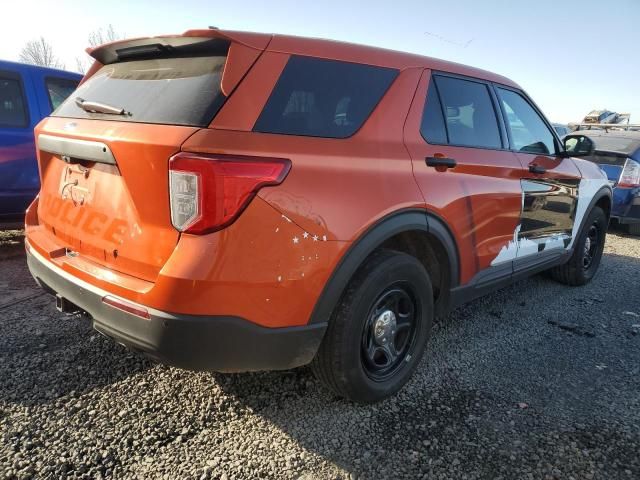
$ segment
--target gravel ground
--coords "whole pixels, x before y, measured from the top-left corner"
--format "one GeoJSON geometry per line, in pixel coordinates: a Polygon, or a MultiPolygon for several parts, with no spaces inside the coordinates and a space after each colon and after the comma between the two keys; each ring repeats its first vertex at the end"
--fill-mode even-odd
{"type": "Polygon", "coordinates": [[[479,478],[640,479],[640,239],[610,234],[600,272],[591,284],[582,288],[564,287],[540,275],[462,307],[435,329],[425,360],[409,384],[394,398],[373,406],[357,406],[329,395],[305,368],[290,372],[231,375],[193,373],[154,364],[93,332],[86,320],[58,315],[51,298],[38,292],[28,273],[16,232],[0,238],[0,472],[2,478],[253,478],[479,478]]]}

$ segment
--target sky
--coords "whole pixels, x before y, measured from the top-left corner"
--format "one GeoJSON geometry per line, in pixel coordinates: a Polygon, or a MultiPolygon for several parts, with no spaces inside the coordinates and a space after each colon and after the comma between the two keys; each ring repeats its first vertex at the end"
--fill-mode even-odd
{"type": "Polygon", "coordinates": [[[17,60],[21,49],[27,41],[43,36],[53,45],[55,52],[71,71],[76,69],[76,57],[84,58],[90,32],[111,24],[118,33],[132,37],[177,33],[211,25],[226,29],[291,34],[353,42],[432,56],[485,69],[507,76],[522,86],[552,121],[564,123],[580,121],[591,109],[606,109],[631,114],[631,123],[640,123],[640,0],[476,0],[367,0],[326,0],[322,1],[286,0],[240,0],[226,1],[182,0],[178,1],[120,0],[24,0],[10,3],[11,21],[5,21],[0,31],[0,59],[17,60]]]}

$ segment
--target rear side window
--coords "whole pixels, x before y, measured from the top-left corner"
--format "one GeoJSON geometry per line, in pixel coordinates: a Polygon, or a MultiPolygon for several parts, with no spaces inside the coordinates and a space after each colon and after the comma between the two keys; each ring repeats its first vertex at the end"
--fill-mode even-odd
{"type": "Polygon", "coordinates": [[[330,60],[299,56],[292,56],[285,67],[254,127],[257,132],[333,138],[345,138],[354,134],[366,120],[398,74],[397,70],[388,68],[330,60]]]}
{"type": "Polygon", "coordinates": [[[436,83],[443,109],[449,141],[451,145],[478,147],[496,149],[502,148],[502,144],[496,115],[492,100],[487,86],[483,83],[442,76],[435,76],[436,83]]]}
{"type": "Polygon", "coordinates": [[[79,87],[52,115],[62,117],[104,119],[118,121],[195,126],[207,126],[223,104],[225,97],[221,90],[221,78],[227,55],[216,55],[173,58],[167,57],[126,61],[105,65],[79,87]],[[121,115],[87,112],[76,104],[77,97],[87,101],[101,103],[126,110],[131,115],[121,115]]]}
{"type": "Polygon", "coordinates": [[[501,88],[496,88],[506,115],[507,125],[511,134],[511,141],[513,149],[521,152],[545,155],[552,155],[556,153],[555,138],[553,134],[542,118],[529,103],[528,101],[519,94],[515,92],[501,88]]]}
{"type": "Polygon", "coordinates": [[[74,80],[52,77],[45,78],[45,83],[50,104],[52,110],[55,110],[77,87],[79,82],[74,80]]]}
{"type": "Polygon", "coordinates": [[[0,127],[19,128],[28,126],[28,121],[27,108],[22,87],[21,82],[17,76],[0,72],[0,127]]]}

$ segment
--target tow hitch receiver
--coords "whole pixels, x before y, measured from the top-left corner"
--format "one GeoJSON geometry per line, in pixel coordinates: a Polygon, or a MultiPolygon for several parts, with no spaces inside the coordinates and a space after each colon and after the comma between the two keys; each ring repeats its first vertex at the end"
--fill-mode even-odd
{"type": "Polygon", "coordinates": [[[63,313],[68,314],[73,314],[82,313],[82,309],[77,306],[68,300],[61,296],[56,294],[55,299],[56,297],[56,306],[57,310],[63,313]]]}

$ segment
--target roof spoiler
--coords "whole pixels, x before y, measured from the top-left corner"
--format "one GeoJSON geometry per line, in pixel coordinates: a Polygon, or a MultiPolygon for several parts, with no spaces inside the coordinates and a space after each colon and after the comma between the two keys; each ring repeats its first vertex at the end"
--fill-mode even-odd
{"type": "Polygon", "coordinates": [[[259,34],[244,32],[225,31],[214,29],[205,29],[201,30],[189,30],[180,35],[166,35],[154,37],[143,37],[125,40],[119,40],[101,45],[95,48],[87,48],[86,52],[101,64],[105,65],[136,56],[149,56],[172,50],[177,52],[184,51],[204,51],[215,48],[219,45],[232,42],[243,46],[262,51],[266,48],[271,39],[271,35],[259,34]]]}
{"type": "Polygon", "coordinates": [[[211,52],[220,53],[225,53],[228,48],[230,42],[224,39],[207,37],[148,37],[103,45],[88,52],[97,61],[104,65],[132,59],[154,58],[169,55],[195,54],[211,52]]]}
{"type": "Polygon", "coordinates": [[[173,35],[153,37],[147,37],[111,42],[85,51],[96,60],[81,82],[82,83],[88,79],[104,65],[126,60],[161,57],[165,55],[216,54],[225,54],[227,58],[222,76],[221,87],[224,94],[228,96],[235,88],[260,55],[267,47],[273,35],[244,32],[224,31],[209,28],[205,30],[190,30],[181,35],[173,35]]]}

